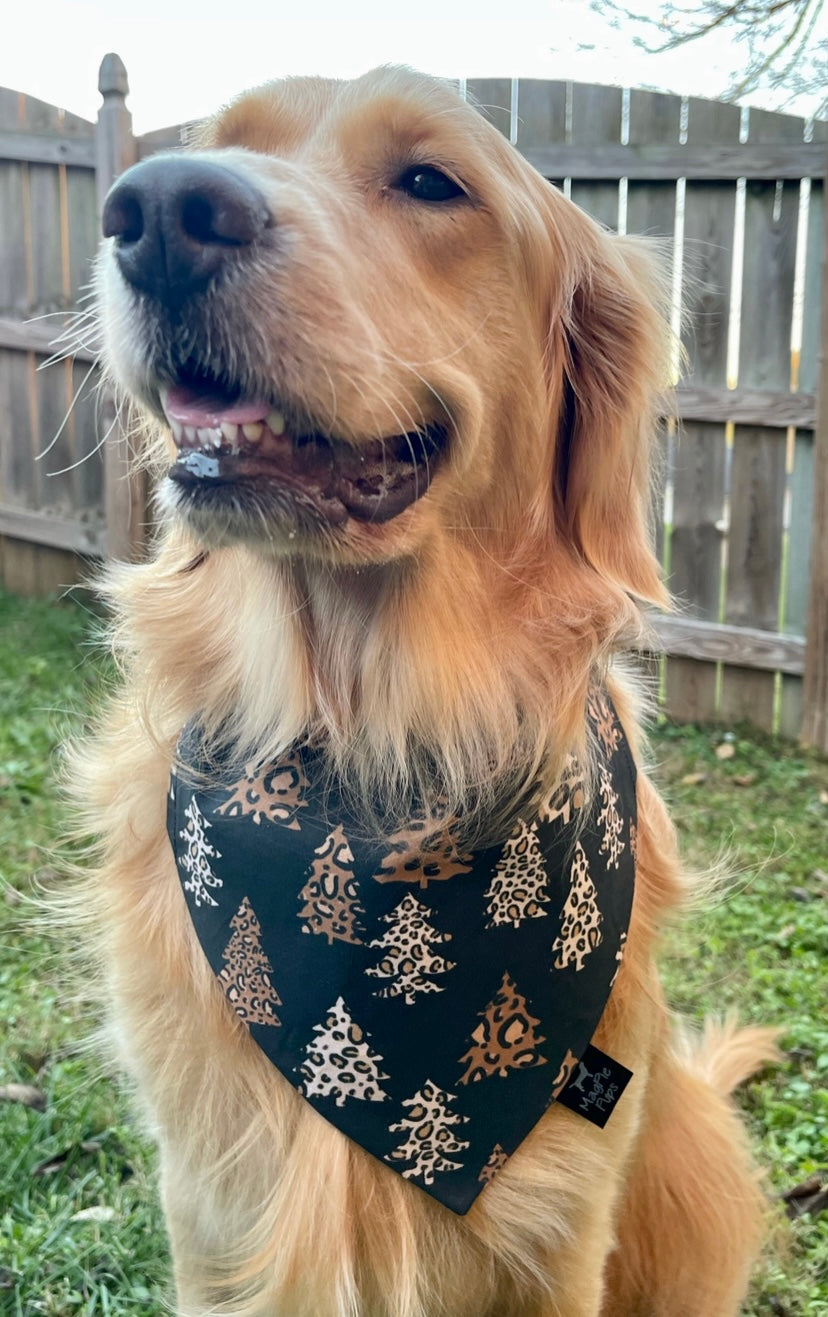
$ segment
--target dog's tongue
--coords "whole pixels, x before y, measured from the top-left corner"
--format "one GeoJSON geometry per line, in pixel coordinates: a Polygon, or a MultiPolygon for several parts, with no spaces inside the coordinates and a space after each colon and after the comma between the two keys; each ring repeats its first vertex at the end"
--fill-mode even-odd
{"type": "Polygon", "coordinates": [[[181,424],[199,428],[217,428],[223,423],[242,425],[264,420],[271,408],[268,404],[241,400],[231,403],[217,391],[211,392],[178,385],[170,388],[165,401],[165,409],[167,416],[181,424]]]}

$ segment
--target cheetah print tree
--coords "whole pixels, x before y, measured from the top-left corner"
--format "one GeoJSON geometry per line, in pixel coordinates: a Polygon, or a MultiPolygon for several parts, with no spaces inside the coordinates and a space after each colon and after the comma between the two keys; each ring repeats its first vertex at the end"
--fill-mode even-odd
{"type": "Polygon", "coordinates": [[[246,896],[230,924],[234,932],[222,955],[225,965],[218,976],[228,1000],[239,1016],[249,1024],[279,1026],[280,1022],[273,1008],[282,1004],[272,981],[272,967],[261,946],[261,926],[246,896]]]}
{"type": "Polygon", "coordinates": [[[518,827],[506,842],[485,896],[488,901],[486,912],[491,917],[487,927],[509,924],[516,928],[527,918],[543,917],[547,913],[541,906],[549,903],[548,877],[537,835],[537,821],[528,826],[523,820],[518,820],[518,827]]]}
{"type": "Polygon", "coordinates": [[[306,933],[325,934],[330,945],[335,939],[354,944],[363,944],[357,933],[364,931],[357,921],[357,915],[365,913],[359,903],[357,886],[352,869],[353,856],[342,826],[338,824],[334,830],[314,852],[316,859],[312,862],[310,875],[298,897],[304,902],[298,917],[305,920],[301,930],[306,933]]]}
{"type": "Polygon", "coordinates": [[[280,824],[292,830],[300,830],[297,811],[308,806],[304,794],[309,784],[303,770],[300,756],[293,754],[275,764],[258,766],[253,763],[245,765],[244,774],[234,785],[228,797],[216,810],[216,814],[236,818],[248,817],[257,826],[264,820],[280,824]]]}
{"type": "Polygon", "coordinates": [[[539,818],[543,821],[549,823],[559,820],[565,825],[569,824],[576,813],[582,809],[584,804],[584,783],[582,767],[576,757],[570,754],[566,759],[561,777],[549,796],[539,806],[539,818]]]}
{"type": "Polygon", "coordinates": [[[500,988],[481,1016],[481,1021],[471,1033],[472,1046],[459,1060],[460,1064],[467,1063],[467,1067],[459,1082],[465,1084],[496,1075],[506,1077],[510,1070],[521,1069],[545,1064],[547,1059],[539,1054],[538,1047],[546,1040],[536,1031],[540,1021],[529,1012],[525,998],[517,989],[508,973],[504,973],[500,988]]]}
{"type": "Polygon", "coordinates": [[[618,811],[618,797],[612,786],[609,774],[604,766],[601,766],[599,785],[602,807],[597,817],[596,826],[604,831],[599,851],[606,856],[607,868],[619,869],[619,857],[626,847],[622,837],[624,821],[618,811]]]}
{"type": "Polygon", "coordinates": [[[597,688],[593,688],[590,692],[587,703],[587,711],[597,736],[601,743],[608,759],[615,754],[622,740],[622,733],[613,711],[604,693],[597,688]]]}
{"type": "Polygon", "coordinates": [[[478,1178],[479,1182],[486,1184],[491,1182],[503,1167],[508,1160],[508,1155],[498,1142],[494,1147],[486,1163],[481,1170],[478,1178]]]}
{"type": "Polygon", "coordinates": [[[184,890],[192,893],[196,908],[203,904],[215,907],[218,903],[207,888],[222,887],[223,882],[213,871],[210,861],[221,858],[221,854],[207,838],[207,829],[212,826],[202,813],[194,795],[185,810],[187,826],[179,832],[179,838],[185,842],[185,849],[180,861],[182,868],[189,874],[183,885],[184,890]]]}
{"type": "Polygon", "coordinates": [[[408,828],[400,830],[389,838],[390,849],[380,863],[380,868],[373,878],[378,883],[395,882],[417,883],[423,889],[432,881],[444,881],[456,875],[471,872],[471,857],[460,852],[451,827],[446,824],[435,826],[434,820],[420,817],[414,819],[408,828]]]}
{"type": "Polygon", "coordinates": [[[604,920],[597,903],[597,893],[590,874],[588,861],[582,846],[580,842],[576,844],[570,877],[570,888],[564,908],[560,935],[552,945],[555,969],[563,969],[574,963],[577,972],[583,968],[585,959],[602,941],[601,925],[604,920]]]}
{"type": "Polygon", "coordinates": [[[385,1101],[388,1096],[381,1086],[381,1081],[390,1078],[378,1068],[382,1057],[370,1048],[363,1030],[353,1019],[341,995],[331,1008],[324,1022],[313,1026],[317,1036],[305,1048],[306,1060],[299,1068],[304,1080],[299,1089],[306,1097],[316,1095],[335,1098],[336,1106],[342,1107],[348,1098],[375,1101],[385,1101]]]}
{"type": "Polygon", "coordinates": [[[462,1163],[451,1160],[446,1154],[460,1152],[469,1146],[468,1142],[457,1138],[452,1127],[468,1122],[468,1117],[450,1111],[449,1104],[456,1100],[455,1096],[441,1089],[429,1079],[411,1099],[403,1100],[402,1106],[408,1110],[407,1117],[389,1126],[390,1132],[404,1132],[409,1136],[387,1155],[387,1160],[397,1162],[406,1161],[412,1164],[400,1171],[404,1178],[421,1180],[426,1185],[433,1185],[435,1173],[461,1169],[462,1163]]]}
{"type": "Polygon", "coordinates": [[[370,976],[391,979],[390,983],[373,994],[381,998],[403,996],[406,1005],[413,1005],[418,994],[438,992],[444,990],[428,976],[448,973],[455,965],[432,951],[432,944],[448,942],[452,935],[439,933],[425,918],[430,913],[409,891],[395,909],[381,918],[390,927],[383,936],[370,942],[369,946],[382,948],[385,953],[376,966],[366,968],[365,973],[370,976]]]}

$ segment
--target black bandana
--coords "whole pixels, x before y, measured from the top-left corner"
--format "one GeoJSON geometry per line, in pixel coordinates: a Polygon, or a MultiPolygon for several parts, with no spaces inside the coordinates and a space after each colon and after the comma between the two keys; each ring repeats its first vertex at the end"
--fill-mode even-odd
{"type": "Polygon", "coordinates": [[[418,819],[385,840],[371,839],[324,775],[316,754],[302,747],[275,764],[208,772],[191,728],[178,745],[181,764],[171,783],[168,828],[184,893],[198,938],[228,1000],[271,1061],[324,1117],[379,1159],[459,1214],[465,1212],[569,1082],[601,1017],[623,954],[633,896],[636,836],[635,768],[614,711],[605,694],[593,693],[588,706],[598,763],[594,802],[585,810],[580,766],[571,756],[563,780],[533,818],[519,818],[505,843],[466,854],[448,824],[437,830],[418,819]]]}

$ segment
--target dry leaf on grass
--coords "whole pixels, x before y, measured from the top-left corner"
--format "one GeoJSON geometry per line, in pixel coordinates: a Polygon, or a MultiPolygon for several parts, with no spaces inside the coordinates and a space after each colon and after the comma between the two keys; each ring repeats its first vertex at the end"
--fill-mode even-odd
{"type": "Polygon", "coordinates": [[[82,1209],[72,1215],[70,1221],[90,1221],[98,1223],[105,1223],[114,1219],[116,1215],[115,1208],[102,1205],[97,1205],[82,1209]]]}
{"type": "Polygon", "coordinates": [[[715,750],[716,757],[720,760],[728,760],[734,757],[735,753],[735,748],[733,744],[729,742],[722,742],[715,750]]]}
{"type": "Polygon", "coordinates": [[[786,1203],[786,1213],[792,1219],[808,1214],[814,1216],[828,1208],[828,1184],[823,1183],[819,1176],[812,1176],[781,1195],[782,1200],[786,1203]]]}
{"type": "Polygon", "coordinates": [[[0,1087],[0,1100],[20,1103],[38,1111],[45,1111],[48,1100],[42,1090],[30,1085],[11,1083],[0,1087]]]}

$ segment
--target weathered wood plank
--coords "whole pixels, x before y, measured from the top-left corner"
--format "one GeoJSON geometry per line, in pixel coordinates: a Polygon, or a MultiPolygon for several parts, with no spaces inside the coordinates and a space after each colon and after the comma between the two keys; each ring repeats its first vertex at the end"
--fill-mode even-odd
{"type": "Polygon", "coordinates": [[[18,466],[21,460],[27,454],[29,437],[27,416],[25,433],[21,432],[19,417],[21,395],[25,400],[25,359],[18,354],[5,351],[0,346],[0,490],[6,498],[13,497],[17,502],[23,478],[18,466]]]}
{"type": "MultiPolygon", "coordinates": [[[[673,524],[670,549],[671,587],[687,604],[694,616],[718,623],[720,610],[726,465],[726,415],[705,414],[704,409],[692,419],[692,401],[714,394],[729,408],[734,404],[725,387],[736,198],[736,184],[688,181],[685,188],[682,263],[682,290],[687,311],[684,344],[691,367],[690,377],[680,391],[679,407],[686,422],[680,427],[675,446],[673,524]]],[[[668,660],[665,686],[667,711],[681,720],[711,721],[716,715],[718,669],[714,662],[695,662],[721,655],[702,654],[668,660]]],[[[701,144],[739,141],[740,113],[737,107],[691,98],[687,107],[687,142],[679,147],[680,153],[701,144]]]]}
{"type": "MultiPolygon", "coordinates": [[[[768,390],[743,388],[711,388],[698,384],[695,376],[676,390],[679,417],[683,420],[697,420],[724,423],[728,421],[753,426],[812,429],[816,421],[816,396],[810,392],[772,392],[768,390]]],[[[710,291],[714,285],[705,279],[706,291],[702,294],[703,308],[698,317],[692,316],[694,324],[698,324],[694,355],[697,362],[700,349],[709,353],[709,341],[715,320],[723,315],[720,307],[716,317],[712,315],[710,291]]],[[[730,260],[731,252],[722,252],[722,262],[730,260]]],[[[707,251],[712,253],[716,250],[711,242],[707,251]]],[[[721,272],[725,279],[729,288],[729,276],[721,272]]],[[[707,217],[713,213],[711,204],[707,217]]]]}
{"type": "Polygon", "coordinates": [[[111,54],[104,57],[100,68],[98,86],[104,102],[99,110],[95,140],[95,164],[98,207],[101,212],[108,190],[117,177],[137,160],[136,142],[132,130],[132,116],[125,103],[129,90],[126,70],[118,55],[111,54]]]}
{"type": "Polygon", "coordinates": [[[40,574],[38,570],[38,556],[41,551],[39,547],[28,542],[7,538],[0,538],[0,563],[2,563],[2,578],[4,587],[10,592],[23,597],[37,597],[40,593],[40,574]]]}
{"type": "Polygon", "coordinates": [[[104,455],[102,443],[104,434],[98,413],[98,391],[100,376],[97,370],[90,373],[88,365],[75,363],[72,375],[72,386],[75,399],[73,414],[75,433],[74,447],[78,464],[74,473],[74,512],[103,517],[104,493],[104,455]]]}
{"type": "MultiPolygon", "coordinates": [[[[143,550],[146,516],[143,478],[131,469],[129,442],[119,423],[111,398],[104,394],[100,407],[100,423],[108,437],[105,449],[104,499],[108,553],[112,558],[126,560],[139,556],[143,550]]],[[[137,159],[136,143],[133,135],[131,114],[126,104],[128,81],[125,67],[117,55],[107,55],[102,62],[99,73],[99,89],[104,100],[98,117],[96,178],[99,208],[103,208],[105,196],[116,177],[137,159]]]]}
{"type": "Polygon", "coordinates": [[[28,170],[29,202],[28,208],[29,242],[32,255],[32,270],[31,309],[34,314],[67,309],[68,297],[64,295],[61,231],[62,218],[59,171],[56,167],[48,165],[30,165],[28,170]]]}
{"type": "Polygon", "coordinates": [[[77,554],[49,546],[30,543],[10,537],[0,536],[0,581],[7,590],[17,595],[40,597],[64,593],[67,588],[76,584],[88,575],[88,568],[77,554]]]}
{"type": "MultiPolygon", "coordinates": [[[[725,477],[725,437],[720,427],[699,425],[683,429],[677,437],[673,462],[673,519],[671,539],[669,587],[681,605],[695,617],[716,621],[719,616],[720,584],[725,477]]],[[[715,710],[711,707],[704,716],[712,716],[715,710]]]]}
{"type": "MultiPolygon", "coordinates": [[[[807,654],[803,688],[802,740],[828,753],[828,206],[822,196],[822,283],[820,303],[821,347],[818,364],[817,389],[820,401],[814,441],[813,501],[809,593],[807,621],[807,654]]],[[[814,125],[818,136],[826,136],[826,125],[814,125]]],[[[826,150],[824,139],[819,145],[826,150]]]]}
{"type": "Polygon", "coordinates": [[[519,79],[517,93],[517,145],[522,151],[541,144],[565,141],[566,127],[566,83],[561,81],[549,81],[537,79],[519,79]]]}
{"type": "Polygon", "coordinates": [[[0,160],[17,161],[44,164],[56,164],[61,163],[84,169],[94,169],[94,139],[62,137],[54,134],[0,131],[0,160]]]}
{"type": "Polygon", "coordinates": [[[802,674],[806,655],[804,638],[774,631],[694,620],[689,618],[658,616],[649,620],[660,651],[670,655],[679,655],[707,661],[708,665],[720,661],[739,665],[765,672],[783,671],[793,674],[802,674]]]}
{"type": "Polygon", "coordinates": [[[37,402],[35,410],[37,430],[33,437],[35,468],[38,478],[38,506],[43,510],[68,517],[77,505],[76,492],[75,465],[78,461],[75,409],[71,408],[73,390],[72,385],[73,375],[71,362],[63,361],[37,373],[35,379],[37,402]]]}
{"type": "Polygon", "coordinates": [[[30,365],[28,356],[0,350],[0,480],[4,499],[25,506],[35,506],[33,465],[31,460],[32,442],[32,420],[30,406],[30,365]]]}
{"type": "Polygon", "coordinates": [[[0,315],[28,315],[30,305],[29,274],[26,245],[26,219],[27,203],[24,189],[27,183],[27,165],[0,162],[0,214],[2,220],[3,258],[0,262],[0,315]]]}
{"type": "Polygon", "coordinates": [[[814,437],[812,433],[801,431],[795,436],[793,466],[790,478],[790,524],[786,571],[786,582],[783,627],[791,633],[804,635],[806,627],[811,530],[813,517],[813,496],[815,480],[815,466],[814,437]]]}
{"type": "MultiPolygon", "coordinates": [[[[731,513],[728,549],[725,620],[738,625],[772,630],[778,623],[785,485],[785,442],[778,432],[738,427],[734,439],[731,475],[731,513]]],[[[726,667],[722,675],[722,715],[732,720],[749,720],[769,731],[773,730],[774,710],[774,685],[772,677],[760,678],[754,673],[726,667]]]]}
{"type": "MultiPolygon", "coordinates": [[[[631,233],[674,240],[676,212],[676,184],[674,180],[643,182],[631,179],[628,184],[626,232],[631,233]]],[[[629,108],[629,144],[635,146],[651,143],[669,143],[674,151],[679,151],[681,114],[681,101],[679,97],[656,92],[631,90],[629,108]]]]}
{"type": "Polygon", "coordinates": [[[818,145],[800,143],[792,146],[741,144],[737,142],[730,145],[687,146],[679,153],[671,147],[660,145],[607,145],[593,148],[571,144],[528,149],[525,153],[530,163],[548,178],[573,177],[594,180],[616,180],[622,177],[645,181],[688,179],[711,181],[733,181],[742,177],[759,180],[798,180],[805,177],[823,178],[826,171],[825,155],[818,145]]]}
{"type": "Polygon", "coordinates": [[[0,129],[26,128],[32,131],[48,130],[72,137],[94,136],[94,126],[92,122],[59,107],[13,89],[0,88],[0,129]]]}
{"type": "Polygon", "coordinates": [[[508,78],[489,78],[485,79],[470,79],[467,83],[467,98],[509,141],[511,133],[512,80],[508,78]]]}
{"type": "MultiPolygon", "coordinates": [[[[790,353],[799,190],[795,183],[776,184],[749,181],[745,201],[745,253],[741,309],[739,381],[743,386],[781,391],[791,386],[791,357],[790,353]]],[[[737,426],[734,435],[730,507],[731,517],[724,621],[768,629],[778,626],[781,580],[783,517],[785,490],[785,451],[780,434],[771,430],[737,426]]],[[[775,677],[727,666],[722,673],[722,715],[732,721],[747,719],[769,731],[774,729],[775,677]]],[[[801,120],[751,110],[748,141],[778,145],[784,135],[794,144],[805,126],[801,120]]]]}
{"type": "Polygon", "coordinates": [[[69,517],[47,512],[17,508],[0,503],[0,535],[9,536],[29,543],[49,546],[93,557],[103,557],[105,544],[105,530],[102,516],[69,517]]]}
{"type": "Polygon", "coordinates": [[[185,146],[195,130],[198,126],[199,121],[188,121],[181,124],[162,128],[140,136],[136,140],[138,160],[141,160],[161,151],[181,149],[185,146]]]}
{"type": "MultiPolygon", "coordinates": [[[[815,429],[816,417],[809,425],[797,430],[794,446],[794,458],[790,481],[789,539],[786,566],[784,628],[797,633],[805,633],[810,575],[810,555],[813,521],[814,461],[814,435],[806,431],[815,429]]],[[[823,276],[824,183],[816,180],[811,183],[808,208],[801,349],[796,371],[796,382],[799,389],[816,390],[820,344],[820,301],[823,276]]],[[[780,733],[798,739],[802,731],[804,713],[802,679],[783,675],[780,708],[780,733]]],[[[818,121],[812,125],[813,139],[828,144],[828,122],[818,121]]]]}
{"type": "MultiPolygon", "coordinates": [[[[65,344],[57,341],[70,319],[62,315],[49,316],[46,320],[20,321],[7,316],[0,316],[0,348],[24,351],[33,351],[48,356],[65,349],[65,344]]],[[[72,354],[76,360],[92,362],[96,356],[87,348],[77,348],[72,354]]]]}
{"type": "MultiPolygon", "coordinates": [[[[623,96],[620,88],[593,86],[577,83],[572,86],[570,145],[565,148],[590,152],[597,146],[619,143],[621,137],[623,96]]],[[[614,230],[618,230],[619,216],[619,187],[617,179],[605,182],[583,181],[591,178],[588,170],[582,179],[577,170],[567,169],[555,177],[571,177],[571,199],[599,222],[614,230]]]]}
{"type": "MultiPolygon", "coordinates": [[[[643,183],[629,181],[626,194],[625,230],[627,234],[662,240],[660,253],[666,277],[672,278],[675,255],[674,242],[676,215],[676,183],[672,181],[643,183]]],[[[635,90],[630,92],[627,132],[629,141],[635,144],[650,141],[664,141],[679,147],[681,104],[679,97],[635,90]]],[[[655,551],[663,566],[665,557],[664,490],[659,488],[654,491],[655,505],[652,511],[652,519],[655,531],[655,551]]],[[[670,468],[676,435],[669,431],[662,436],[666,460],[665,478],[671,480],[670,468]]]]}
{"type": "Polygon", "coordinates": [[[25,124],[25,95],[11,88],[0,87],[0,131],[13,130],[21,130],[25,124]]]}
{"type": "Polygon", "coordinates": [[[75,169],[66,169],[69,248],[69,277],[70,295],[73,306],[77,306],[79,299],[91,283],[92,265],[98,244],[99,233],[95,179],[92,175],[75,169]]]}

